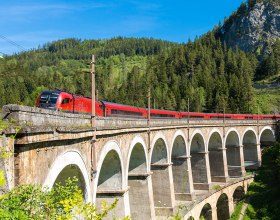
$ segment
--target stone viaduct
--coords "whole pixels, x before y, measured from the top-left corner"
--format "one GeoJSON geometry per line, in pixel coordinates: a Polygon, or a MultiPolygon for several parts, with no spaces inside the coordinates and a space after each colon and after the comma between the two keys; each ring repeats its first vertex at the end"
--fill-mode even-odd
{"type": "Polygon", "coordinates": [[[3,106],[2,117],[20,126],[20,131],[9,129],[3,130],[0,144],[15,154],[7,162],[5,166],[9,188],[19,184],[28,183],[39,183],[45,186],[52,187],[56,182],[60,182],[69,177],[76,176],[79,180],[79,185],[83,191],[86,202],[94,202],[99,208],[103,199],[109,203],[118,198],[117,207],[113,210],[108,218],[130,216],[134,219],[165,219],[178,211],[187,219],[198,219],[202,215],[207,219],[227,219],[233,211],[234,205],[244,194],[253,177],[246,175],[246,170],[256,169],[261,163],[261,150],[275,141],[280,123],[272,120],[174,120],[152,120],[148,128],[147,120],[114,118],[97,118],[96,125],[96,131],[90,127],[90,117],[86,115],[79,115],[14,105],[3,106]],[[96,142],[91,141],[95,132],[96,142]],[[15,138],[10,137],[17,133],[15,138]]]}

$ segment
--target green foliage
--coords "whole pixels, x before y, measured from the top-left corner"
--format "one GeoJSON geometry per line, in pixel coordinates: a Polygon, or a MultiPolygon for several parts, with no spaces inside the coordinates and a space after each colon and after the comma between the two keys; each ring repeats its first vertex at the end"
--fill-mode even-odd
{"type": "Polygon", "coordinates": [[[182,210],[186,208],[186,206],[184,205],[179,205],[178,209],[175,215],[169,217],[168,219],[173,220],[181,220],[185,217],[182,216],[182,210]]]}
{"type": "Polygon", "coordinates": [[[268,88],[260,89],[256,90],[256,101],[253,105],[254,110],[253,111],[254,113],[258,113],[258,110],[260,114],[263,113],[267,114],[269,113],[280,112],[280,88],[274,87],[276,88],[268,88]]]}
{"type": "Polygon", "coordinates": [[[221,188],[221,186],[219,185],[213,185],[212,188],[214,190],[220,190],[221,188]]]}
{"type": "Polygon", "coordinates": [[[249,204],[246,211],[244,219],[256,219],[256,213],[252,205],[249,204]]]}
{"type": "MultiPolygon", "coordinates": [[[[56,219],[60,220],[69,219],[79,219],[82,215],[86,220],[94,219],[98,220],[102,219],[108,215],[108,212],[116,207],[117,201],[116,199],[110,206],[105,202],[103,202],[101,210],[96,210],[94,204],[89,203],[85,204],[83,200],[83,196],[81,191],[78,187],[76,183],[78,179],[74,177],[73,179],[67,179],[63,185],[57,184],[50,190],[38,185],[21,185],[14,188],[0,199],[0,219],[35,219],[56,219]]],[[[129,220],[129,217],[124,218],[129,220]]]]}
{"type": "Polygon", "coordinates": [[[265,148],[262,152],[262,165],[259,171],[258,179],[264,183],[266,184],[273,185],[279,185],[280,183],[280,143],[277,143],[271,147],[267,148],[265,148]]]}
{"type": "Polygon", "coordinates": [[[280,213],[280,186],[280,143],[276,143],[274,146],[268,147],[263,150],[262,159],[262,165],[256,178],[256,182],[252,183],[249,188],[247,194],[250,198],[250,203],[246,211],[246,215],[243,219],[279,219],[280,213]]]}
{"type": "MultiPolygon", "coordinates": [[[[3,121],[2,119],[2,115],[0,118],[0,132],[4,129],[8,127],[9,125],[10,124],[6,121],[3,121]]],[[[1,116],[1,112],[0,110],[0,114],[1,116]]]]}
{"type": "Polygon", "coordinates": [[[241,199],[235,207],[234,211],[231,216],[230,219],[231,220],[239,220],[240,212],[241,214],[242,207],[244,203],[244,199],[242,199],[242,201],[241,199]]]}
{"type": "Polygon", "coordinates": [[[3,170],[0,170],[0,187],[4,185],[5,185],[6,182],[4,172],[3,170]]]}
{"type": "Polygon", "coordinates": [[[260,80],[268,77],[275,76],[280,74],[280,39],[277,39],[275,43],[273,44],[272,49],[272,50],[269,56],[265,56],[258,66],[256,73],[256,79],[260,80]]]}

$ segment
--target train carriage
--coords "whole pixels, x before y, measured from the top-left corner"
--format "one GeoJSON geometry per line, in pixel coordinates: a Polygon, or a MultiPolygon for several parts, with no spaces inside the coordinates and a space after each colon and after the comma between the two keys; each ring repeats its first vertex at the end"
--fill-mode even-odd
{"type": "MultiPolygon", "coordinates": [[[[36,103],[36,107],[68,112],[75,113],[91,114],[92,110],[92,102],[91,98],[81,96],[73,94],[60,90],[52,90],[48,91],[43,91],[39,96],[36,103]]],[[[161,119],[165,118],[182,119],[188,119],[186,118],[195,119],[231,119],[242,120],[249,119],[256,120],[271,119],[280,120],[280,115],[271,114],[267,115],[251,114],[234,114],[212,113],[186,112],[181,112],[165,110],[155,109],[150,109],[150,117],[153,119],[161,119]]],[[[116,117],[137,118],[141,118],[143,119],[148,118],[148,109],[134,106],[126,105],[115,103],[103,101],[96,101],[95,103],[96,115],[100,117],[116,117]]]]}

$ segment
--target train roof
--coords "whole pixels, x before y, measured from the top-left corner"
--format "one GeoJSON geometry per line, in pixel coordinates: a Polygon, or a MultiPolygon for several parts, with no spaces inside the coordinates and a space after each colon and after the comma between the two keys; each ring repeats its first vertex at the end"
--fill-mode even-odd
{"type": "Polygon", "coordinates": [[[130,105],[122,104],[112,102],[104,101],[100,101],[104,104],[114,105],[118,106],[127,107],[140,108],[142,107],[140,107],[130,105]]]}

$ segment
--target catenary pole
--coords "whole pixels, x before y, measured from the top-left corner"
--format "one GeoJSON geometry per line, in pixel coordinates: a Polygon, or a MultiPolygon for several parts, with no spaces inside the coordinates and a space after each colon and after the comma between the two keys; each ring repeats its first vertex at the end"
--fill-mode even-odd
{"type": "Polygon", "coordinates": [[[94,175],[96,172],[96,145],[95,147],[96,139],[96,120],[95,101],[95,57],[96,56],[92,55],[91,69],[92,81],[92,106],[91,123],[93,131],[93,136],[91,142],[91,181],[93,181],[94,175]]]}

